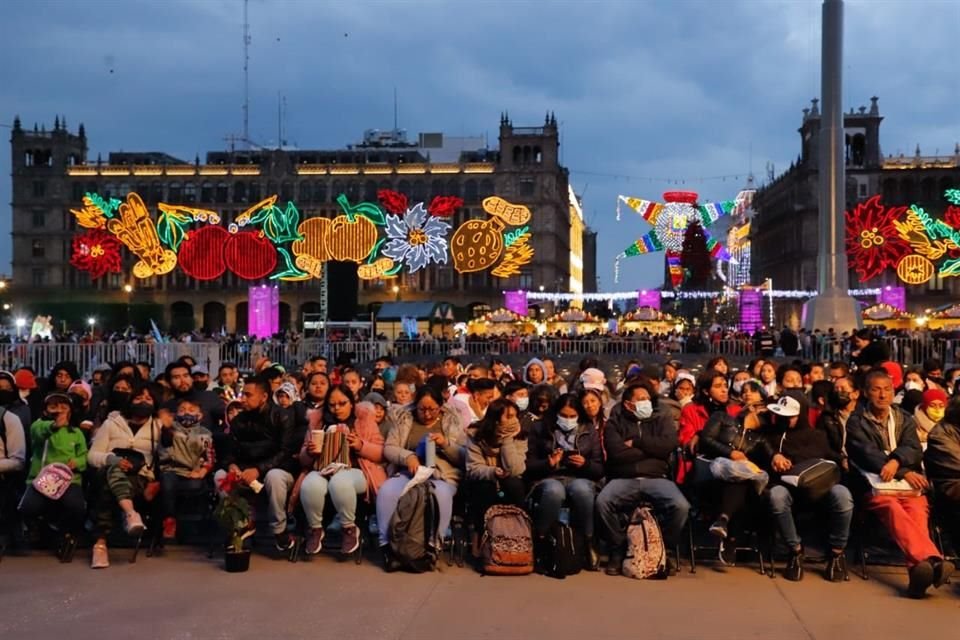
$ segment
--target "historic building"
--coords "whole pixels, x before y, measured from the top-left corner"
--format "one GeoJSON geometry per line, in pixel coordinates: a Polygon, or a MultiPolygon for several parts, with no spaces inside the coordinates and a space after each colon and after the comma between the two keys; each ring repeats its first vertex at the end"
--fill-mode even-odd
{"type": "MultiPolygon", "coordinates": [[[[817,290],[819,158],[819,137],[821,122],[818,100],[814,99],[810,107],[804,109],[800,129],[801,153],[790,168],[757,191],[753,201],[754,214],[751,229],[753,283],[760,284],[769,277],[775,290],[817,290]]],[[[880,195],[885,206],[898,206],[916,204],[937,215],[942,213],[946,205],[944,191],[960,186],[960,146],[954,147],[952,155],[924,156],[918,147],[912,156],[882,154],[880,140],[881,117],[877,97],[872,97],[869,108],[863,106],[844,114],[846,171],[846,207],[848,211],[875,195],[880,195]]],[[[935,277],[924,285],[907,287],[908,311],[918,313],[943,304],[960,292],[960,285],[955,278],[935,277]]],[[[902,285],[892,271],[862,283],[852,269],[849,282],[852,288],[869,288],[902,285]]],[[[776,315],[779,323],[797,321],[802,300],[777,300],[776,315]]]]}
{"type": "Polygon", "coordinates": [[[493,194],[529,208],[534,260],[511,278],[496,278],[487,271],[459,274],[451,264],[433,266],[390,279],[358,281],[355,263],[329,263],[326,292],[320,279],[280,283],[280,328],[301,324],[304,314],[318,315],[326,304],[331,319],[348,319],[374,311],[378,304],[388,301],[440,301],[452,304],[461,318],[502,305],[502,290],[546,287],[577,291],[596,291],[595,235],[584,223],[580,204],[568,183],[568,170],[559,164],[559,134],[555,116],[548,114],[542,126],[515,127],[507,115],[501,117],[498,149],[489,148],[483,138],[457,138],[429,132],[408,143],[404,131],[367,131],[362,143],[335,150],[261,149],[213,151],[191,162],[156,152],[111,152],[105,160],[88,158],[88,139],[82,124],[74,134],[58,116],[51,128],[24,128],[17,117],[11,135],[13,194],[12,210],[13,266],[11,290],[24,313],[42,313],[73,322],[94,313],[132,318],[137,325],[147,317],[180,330],[198,328],[210,331],[246,332],[248,287],[260,284],[229,273],[212,280],[194,280],[178,268],[166,275],[137,279],[130,274],[137,258],[123,249],[123,271],[94,280],[70,264],[73,238],[79,229],[69,209],[81,207],[84,194],[92,191],[109,200],[137,192],[155,217],[158,203],[182,204],[217,211],[226,227],[251,205],[274,193],[282,204],[293,200],[304,219],[340,215],[337,197],[344,193],[351,203],[376,200],[379,189],[393,189],[406,195],[411,203],[428,202],[435,196],[460,196],[465,204],[451,219],[454,229],[466,219],[488,217],[481,207],[482,199],[493,194]]]}

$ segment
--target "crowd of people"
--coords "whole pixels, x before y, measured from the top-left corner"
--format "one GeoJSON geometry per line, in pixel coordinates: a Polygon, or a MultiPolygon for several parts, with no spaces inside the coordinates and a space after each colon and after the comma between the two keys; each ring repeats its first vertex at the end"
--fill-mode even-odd
{"type": "Polygon", "coordinates": [[[186,356],[155,373],[147,362],[102,365],[85,381],[71,362],[60,363],[42,380],[28,368],[0,373],[0,522],[5,536],[31,545],[48,538],[59,551],[90,534],[92,568],[109,567],[108,541],[115,526],[136,537],[155,521],[168,541],[178,537],[178,495],[207,486],[214,492],[229,482],[265,504],[265,525],[278,551],[287,552],[297,543],[294,520],[300,520],[305,554],[318,554],[327,544],[327,530],[339,528],[339,552],[351,554],[361,545],[358,510],[374,513],[385,569],[401,567],[391,548],[388,527],[411,478],[425,477],[437,499],[440,536],[448,532],[456,512],[465,513],[471,555],[479,556],[486,515],[494,505],[511,505],[529,511],[535,551],[562,519],[578,534],[582,566],[612,574],[621,574],[628,546],[627,526],[637,506],[651,505],[668,550],[667,573],[676,572],[679,544],[697,514],[716,543],[719,563],[732,563],[738,539],[750,531],[769,531],[787,547],[786,579],[801,580],[808,569],[797,516],[808,513],[824,519],[822,527],[807,534],[811,545],[826,543],[825,579],[842,582],[848,575],[846,556],[855,514],[882,526],[905,557],[912,598],[948,582],[955,565],[931,537],[931,514],[950,540],[960,541],[960,369],[945,370],[935,358],[904,371],[874,334],[856,333],[847,359],[825,362],[761,357],[736,370],[722,357],[714,357],[698,375],[673,359],[662,365],[627,361],[618,380],[607,376],[611,363],[586,356],[570,377],[560,376],[551,358],[532,359],[516,371],[499,359],[468,363],[455,356],[428,363],[396,365],[388,356],[378,359],[369,371],[315,356],[294,372],[261,358],[246,376],[228,362],[212,373],[186,356]],[[348,451],[332,465],[314,434],[324,430],[342,431],[348,451]],[[53,465],[68,471],[63,492],[51,492],[48,479],[53,465]],[[336,515],[333,525],[326,514],[328,498],[336,515]],[[145,523],[144,510],[159,516],[145,523]]]}

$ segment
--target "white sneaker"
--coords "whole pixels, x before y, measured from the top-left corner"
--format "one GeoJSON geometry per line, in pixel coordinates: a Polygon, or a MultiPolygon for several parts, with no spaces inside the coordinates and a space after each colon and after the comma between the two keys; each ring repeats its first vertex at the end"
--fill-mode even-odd
{"type": "Polygon", "coordinates": [[[124,528],[127,534],[132,537],[138,537],[144,532],[145,528],[142,518],[136,511],[131,511],[126,513],[124,528]]]}

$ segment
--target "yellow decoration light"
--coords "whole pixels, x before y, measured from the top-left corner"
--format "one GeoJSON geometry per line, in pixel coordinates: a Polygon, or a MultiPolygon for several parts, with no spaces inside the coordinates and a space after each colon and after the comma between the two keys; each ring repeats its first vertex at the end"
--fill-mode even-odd
{"type": "Polygon", "coordinates": [[[935,270],[933,263],[924,256],[916,254],[911,254],[902,258],[897,266],[897,274],[900,280],[909,285],[918,285],[926,283],[933,277],[935,270]]]}
{"type": "Polygon", "coordinates": [[[521,235],[507,249],[502,262],[495,268],[491,272],[493,276],[505,278],[520,274],[520,267],[531,262],[534,255],[534,249],[528,244],[532,234],[528,232],[521,235]]]}
{"type": "Polygon", "coordinates": [[[395,262],[390,257],[382,257],[370,264],[363,264],[359,266],[357,271],[358,277],[363,280],[371,280],[395,277],[395,275],[388,276],[387,273],[395,267],[395,262]]]}
{"type": "Polygon", "coordinates": [[[362,262],[372,251],[377,241],[378,235],[377,226],[368,219],[362,216],[356,216],[352,223],[346,215],[340,215],[332,220],[324,236],[324,246],[334,260],[345,261],[362,262]]]}
{"type": "Polygon", "coordinates": [[[511,226],[517,226],[525,224],[531,219],[531,213],[528,207],[521,205],[516,205],[496,196],[492,196],[484,199],[482,203],[483,209],[489,214],[498,217],[511,226]]]}
{"type": "Polygon", "coordinates": [[[91,229],[102,228],[106,226],[107,219],[99,207],[97,207],[89,197],[85,196],[83,198],[84,207],[80,210],[70,209],[71,213],[75,216],[78,225],[82,227],[91,229]]]}
{"type": "Polygon", "coordinates": [[[469,220],[464,222],[454,233],[449,244],[454,263],[454,268],[460,273],[466,273],[479,271],[489,268],[500,259],[503,251],[503,235],[504,223],[500,218],[494,217],[487,220],[469,220]]]}
{"type": "Polygon", "coordinates": [[[295,262],[296,267],[307,273],[311,277],[319,279],[323,278],[323,262],[312,256],[305,254],[301,254],[296,257],[295,262]]]}
{"type": "Polygon", "coordinates": [[[129,193],[126,201],[120,205],[117,217],[109,219],[106,224],[107,230],[114,235],[133,253],[141,259],[134,265],[133,275],[138,278],[147,278],[168,273],[177,266],[177,254],[161,245],[155,225],[141,197],[135,193],[129,193]]]}
{"type": "Polygon", "coordinates": [[[291,248],[295,256],[309,256],[320,263],[332,259],[324,244],[324,238],[330,227],[331,220],[321,217],[315,217],[302,221],[298,228],[299,234],[303,236],[303,240],[294,241],[291,248]]]}

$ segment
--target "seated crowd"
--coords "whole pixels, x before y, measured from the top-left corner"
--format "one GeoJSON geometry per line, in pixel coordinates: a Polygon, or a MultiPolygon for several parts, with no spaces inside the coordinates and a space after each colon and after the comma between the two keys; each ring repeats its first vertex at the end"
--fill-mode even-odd
{"type": "MultiPolygon", "coordinates": [[[[401,567],[391,548],[389,524],[414,477],[429,484],[437,506],[439,536],[447,535],[457,512],[463,514],[472,554],[478,557],[488,509],[498,504],[528,511],[536,550],[562,520],[576,533],[581,566],[596,571],[605,552],[607,575],[622,573],[632,513],[640,506],[650,507],[662,531],[669,573],[677,569],[676,551],[695,517],[703,518],[725,564],[733,561],[739,536],[764,530],[781,541],[788,554],[785,578],[802,580],[806,564],[797,516],[822,518],[808,537],[821,533],[828,581],[847,579],[846,552],[855,518],[881,525],[905,556],[911,597],[947,583],[955,567],[931,537],[931,503],[937,524],[954,543],[960,543],[960,374],[932,360],[906,372],[868,341],[853,352],[854,362],[778,364],[762,358],[735,372],[723,357],[714,358],[697,377],[674,361],[659,366],[628,362],[621,381],[609,381],[595,358],[586,358],[571,379],[562,379],[550,359],[533,359],[515,373],[501,360],[464,366],[455,356],[430,366],[396,365],[382,357],[367,375],[345,363],[328,369],[326,358],[313,358],[294,374],[263,360],[245,380],[234,365],[223,363],[215,377],[188,357],[171,363],[156,377],[149,364],[125,362],[95,370],[87,383],[72,363],[61,363],[42,381],[29,369],[0,373],[0,536],[32,543],[53,539],[61,554],[89,532],[93,568],[109,567],[108,541],[117,525],[132,538],[155,526],[164,540],[178,539],[178,498],[207,489],[212,496],[228,479],[251,496],[279,551],[291,551],[301,534],[306,555],[322,552],[327,529],[336,528],[338,551],[350,555],[362,544],[362,528],[375,518],[385,569],[401,567]],[[69,482],[53,492],[47,480],[52,468],[69,482]],[[334,452],[324,441],[341,443],[334,452]]],[[[256,533],[252,523],[242,537],[256,533]]]]}

